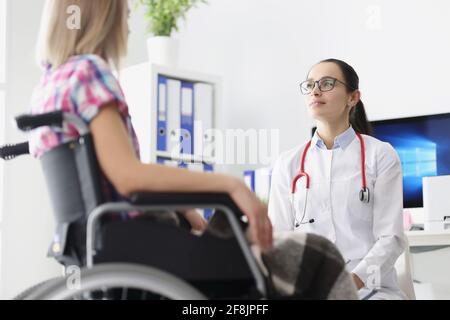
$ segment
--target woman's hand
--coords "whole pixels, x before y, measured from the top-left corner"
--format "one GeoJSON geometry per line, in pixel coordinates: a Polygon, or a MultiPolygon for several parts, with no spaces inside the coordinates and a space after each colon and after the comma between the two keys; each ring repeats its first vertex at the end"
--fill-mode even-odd
{"type": "Polygon", "coordinates": [[[357,290],[358,290],[364,287],[365,286],[363,281],[354,273],[351,274],[354,282],[357,288],[357,290]]]}
{"type": "Polygon", "coordinates": [[[249,224],[249,241],[260,246],[263,252],[269,250],[272,245],[272,225],[269,219],[268,214],[267,206],[262,203],[250,189],[240,180],[236,180],[235,184],[230,193],[231,197],[241,210],[248,218],[249,224]]]}
{"type": "Polygon", "coordinates": [[[191,226],[193,232],[197,233],[201,233],[202,232],[206,229],[207,223],[205,219],[194,209],[188,209],[180,212],[188,221],[191,226]]]}

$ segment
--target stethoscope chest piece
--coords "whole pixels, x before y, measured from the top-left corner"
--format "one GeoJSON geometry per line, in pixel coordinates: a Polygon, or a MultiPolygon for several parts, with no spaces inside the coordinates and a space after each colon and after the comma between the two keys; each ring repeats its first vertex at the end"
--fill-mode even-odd
{"type": "Polygon", "coordinates": [[[362,187],[359,193],[359,200],[364,203],[369,203],[370,201],[370,193],[368,188],[366,187],[362,187]]]}

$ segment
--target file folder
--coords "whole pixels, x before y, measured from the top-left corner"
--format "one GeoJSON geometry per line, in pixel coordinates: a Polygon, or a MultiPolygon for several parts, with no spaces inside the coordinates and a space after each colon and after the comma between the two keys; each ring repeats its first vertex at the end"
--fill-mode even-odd
{"type": "Polygon", "coordinates": [[[193,130],[194,112],[194,97],[193,92],[194,88],[193,83],[184,81],[183,80],[181,88],[181,137],[182,135],[181,144],[181,152],[184,154],[193,154],[194,134],[193,130]]]}
{"type": "Polygon", "coordinates": [[[192,162],[187,164],[187,168],[192,171],[201,172],[203,172],[203,165],[200,163],[192,163],[192,162]]]}
{"type": "Polygon", "coordinates": [[[259,199],[263,202],[268,203],[270,191],[271,175],[271,168],[267,167],[263,167],[256,170],[255,169],[254,186],[254,190],[259,199]]]}
{"type": "Polygon", "coordinates": [[[254,192],[255,190],[255,171],[253,170],[246,170],[248,171],[244,171],[244,181],[248,188],[254,192]]]}
{"type": "Polygon", "coordinates": [[[179,167],[179,164],[177,160],[168,159],[163,157],[157,157],[157,164],[159,164],[171,167],[179,167]]]}
{"type": "MultiPolygon", "coordinates": [[[[215,210],[211,208],[207,208],[203,210],[203,215],[206,220],[209,220],[212,215],[214,211],[215,210]]],[[[203,170],[204,172],[208,172],[212,173],[214,170],[214,169],[213,165],[205,163],[203,163],[203,170]]]]}
{"type": "Polygon", "coordinates": [[[166,98],[167,94],[167,78],[161,75],[158,75],[158,79],[157,102],[157,134],[156,132],[157,140],[157,151],[167,151],[167,142],[166,144],[167,136],[167,123],[166,125],[167,117],[167,102],[166,98]]]}
{"type": "Polygon", "coordinates": [[[178,167],[183,169],[187,169],[188,168],[188,164],[186,162],[182,161],[178,163],[178,167]]]}
{"type": "Polygon", "coordinates": [[[167,79],[167,147],[166,151],[173,157],[178,157],[180,154],[180,141],[181,111],[181,81],[173,79],[167,79]]]}
{"type": "MultiPolygon", "coordinates": [[[[187,169],[198,172],[212,172],[213,168],[211,165],[203,163],[198,163],[192,162],[187,164],[187,169]]],[[[203,217],[207,220],[209,219],[213,212],[213,209],[209,208],[204,208],[206,209],[199,209],[200,212],[203,217]]]]}
{"type": "Polygon", "coordinates": [[[166,164],[165,163],[165,159],[160,157],[157,157],[156,163],[162,165],[166,164]]]}
{"type": "Polygon", "coordinates": [[[212,130],[213,126],[213,114],[214,96],[213,85],[205,83],[196,83],[194,86],[194,104],[195,108],[194,113],[195,118],[194,125],[194,154],[203,157],[214,157],[214,147],[213,145],[214,139],[212,130]]]}
{"type": "Polygon", "coordinates": [[[214,170],[214,169],[213,165],[207,163],[203,163],[203,171],[206,172],[213,172],[214,170]]]}
{"type": "Polygon", "coordinates": [[[268,167],[264,167],[254,170],[250,170],[244,171],[244,180],[245,184],[249,187],[249,189],[253,191],[261,201],[267,203],[269,199],[271,180],[271,173],[272,169],[268,167]]]}

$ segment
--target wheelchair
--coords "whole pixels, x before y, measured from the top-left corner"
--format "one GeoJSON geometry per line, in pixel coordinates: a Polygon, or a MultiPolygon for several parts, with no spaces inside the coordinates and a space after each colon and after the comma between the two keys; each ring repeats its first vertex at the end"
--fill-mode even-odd
{"type": "MultiPolygon", "coordinates": [[[[245,237],[245,231],[248,225],[243,214],[229,196],[224,193],[137,192],[122,202],[106,202],[101,190],[100,179],[101,172],[96,158],[93,140],[88,127],[80,118],[70,113],[58,111],[39,115],[22,115],[15,118],[17,127],[25,132],[48,126],[59,129],[70,123],[79,133],[78,138],[58,146],[43,155],[40,160],[56,223],[56,229],[47,255],[57,260],[67,271],[79,267],[79,282],[75,285],[70,285],[71,275],[46,281],[36,285],[19,295],[18,299],[184,299],[266,299],[270,297],[268,278],[264,276],[245,237]],[[224,237],[208,232],[196,236],[189,230],[187,221],[175,225],[162,222],[157,219],[142,219],[124,218],[124,212],[140,211],[144,217],[151,213],[163,216],[180,210],[214,208],[211,222],[221,216],[231,231],[231,237],[224,237]]],[[[28,141],[17,144],[3,146],[0,150],[0,157],[9,161],[21,155],[29,154],[28,141]]]]}

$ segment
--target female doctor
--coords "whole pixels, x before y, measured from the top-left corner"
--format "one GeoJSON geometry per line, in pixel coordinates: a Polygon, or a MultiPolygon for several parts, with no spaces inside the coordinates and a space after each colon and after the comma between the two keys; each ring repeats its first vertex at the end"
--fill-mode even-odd
{"type": "Polygon", "coordinates": [[[402,176],[399,158],[391,145],[369,136],[370,128],[360,96],[358,76],[352,67],[343,61],[335,59],[327,59],[315,65],[300,86],[308,111],[317,122],[317,130],[310,141],[281,154],[273,167],[269,209],[269,216],[276,231],[288,230],[310,232],[326,237],[336,245],[341,252],[353,277],[360,299],[406,299],[406,295],[398,288],[394,264],[404,249],[402,214],[403,209],[402,188],[402,176]]]}

